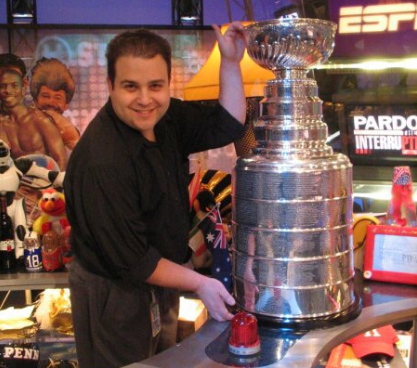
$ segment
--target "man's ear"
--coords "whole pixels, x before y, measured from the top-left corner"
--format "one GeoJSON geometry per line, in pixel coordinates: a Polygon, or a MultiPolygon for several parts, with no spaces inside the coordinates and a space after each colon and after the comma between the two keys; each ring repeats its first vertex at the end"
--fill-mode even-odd
{"type": "Polygon", "coordinates": [[[109,77],[107,77],[107,83],[108,91],[110,94],[113,90],[113,85],[109,77]]]}
{"type": "Polygon", "coordinates": [[[22,79],[22,83],[24,95],[25,93],[26,95],[27,89],[28,91],[29,81],[27,77],[23,77],[22,79]]]}

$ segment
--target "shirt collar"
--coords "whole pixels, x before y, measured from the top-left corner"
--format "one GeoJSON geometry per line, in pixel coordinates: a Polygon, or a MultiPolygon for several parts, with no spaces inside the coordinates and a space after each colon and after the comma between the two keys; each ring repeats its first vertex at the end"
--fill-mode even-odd
{"type": "Polygon", "coordinates": [[[155,134],[157,138],[157,142],[151,142],[144,137],[139,131],[129,126],[120,119],[116,114],[113,107],[110,98],[105,105],[105,109],[112,121],[113,121],[117,131],[121,134],[122,139],[125,141],[128,146],[130,151],[132,154],[139,153],[143,148],[159,146],[160,140],[164,138],[163,127],[165,124],[167,114],[156,124],[155,129],[155,134]]]}

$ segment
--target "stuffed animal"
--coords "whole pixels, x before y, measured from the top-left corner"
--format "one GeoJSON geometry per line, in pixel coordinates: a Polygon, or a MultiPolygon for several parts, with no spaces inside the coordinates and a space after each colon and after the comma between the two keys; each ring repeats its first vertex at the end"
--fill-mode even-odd
{"type": "Polygon", "coordinates": [[[65,198],[63,194],[51,188],[42,191],[42,196],[38,202],[38,205],[43,214],[34,221],[33,230],[39,234],[43,235],[47,232],[51,230],[55,231],[59,235],[63,235],[65,228],[70,225],[66,216],[65,207],[65,198]]]}

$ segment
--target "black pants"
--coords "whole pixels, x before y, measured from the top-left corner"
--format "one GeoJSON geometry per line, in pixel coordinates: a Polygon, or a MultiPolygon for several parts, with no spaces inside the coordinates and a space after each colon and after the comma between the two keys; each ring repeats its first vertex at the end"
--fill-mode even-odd
{"type": "Polygon", "coordinates": [[[161,332],[153,339],[150,314],[151,294],[151,287],[145,283],[139,286],[135,286],[101,277],[87,271],[74,259],[71,265],[69,278],[77,355],[80,368],[118,368],[147,358],[175,344],[176,340],[179,300],[177,291],[159,288],[155,288],[161,316],[161,332]]]}

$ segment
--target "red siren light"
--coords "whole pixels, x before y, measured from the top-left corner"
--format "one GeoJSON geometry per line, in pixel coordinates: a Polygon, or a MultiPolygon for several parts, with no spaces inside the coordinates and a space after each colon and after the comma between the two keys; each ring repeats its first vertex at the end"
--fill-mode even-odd
{"type": "Polygon", "coordinates": [[[231,335],[229,341],[229,350],[232,354],[246,356],[252,355],[256,354],[260,352],[260,342],[258,333],[258,329],[257,320],[255,316],[249,313],[245,312],[238,312],[234,317],[231,322],[231,335]]]}

